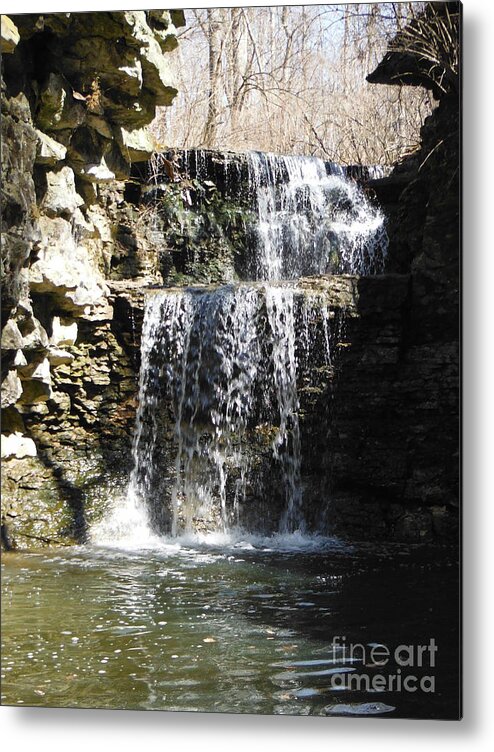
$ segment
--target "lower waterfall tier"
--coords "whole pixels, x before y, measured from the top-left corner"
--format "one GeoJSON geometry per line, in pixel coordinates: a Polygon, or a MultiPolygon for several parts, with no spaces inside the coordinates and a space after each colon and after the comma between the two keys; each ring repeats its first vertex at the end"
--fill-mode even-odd
{"type": "MultiPolygon", "coordinates": [[[[331,344],[342,322],[329,309],[323,293],[308,293],[294,286],[245,283],[210,289],[196,288],[156,292],[148,299],[143,327],[139,409],[134,447],[134,469],[131,480],[131,494],[148,508],[153,526],[160,531],[225,530],[241,524],[260,532],[305,530],[308,524],[304,507],[301,471],[301,413],[308,408],[302,392],[325,394],[332,367],[331,344]]],[[[320,527],[315,519],[311,526],[320,527]]]]}
{"type": "MultiPolygon", "coordinates": [[[[323,532],[358,540],[424,541],[456,539],[458,517],[456,504],[457,342],[440,318],[436,328],[411,326],[410,311],[413,289],[410,275],[388,275],[368,277],[342,275],[300,279],[295,290],[295,302],[305,295],[328,302],[332,368],[320,372],[327,381],[327,390],[302,380],[298,385],[303,510],[308,530],[323,526],[323,532]],[[331,489],[330,519],[323,515],[327,486],[331,489]],[[339,332],[336,323],[344,316],[345,325],[339,332]]],[[[107,519],[111,507],[121,505],[133,463],[131,451],[135,425],[144,298],[162,293],[147,289],[140,283],[112,283],[111,318],[80,323],[78,344],[65,346],[73,358],[70,365],[59,364],[53,372],[53,401],[36,405],[22,417],[38,448],[38,456],[20,459],[13,457],[3,464],[2,485],[7,533],[17,543],[84,541],[101,518],[107,519]]],[[[287,499],[278,473],[264,475],[266,498],[256,500],[264,509],[246,503],[242,508],[244,525],[249,529],[260,511],[265,527],[277,531],[287,499]]],[[[257,433],[256,458],[273,461],[270,436],[257,433]]],[[[144,520],[137,514],[126,519],[136,537],[144,520]]],[[[172,405],[168,402],[170,438],[175,438],[172,405]]],[[[171,453],[171,478],[173,482],[176,454],[171,453]]],[[[12,416],[4,410],[4,431],[12,416]]],[[[184,292],[181,288],[169,288],[168,294],[184,292]]],[[[246,286],[262,289],[261,282],[246,286]]],[[[165,521],[171,525],[170,507],[165,521]]]]}

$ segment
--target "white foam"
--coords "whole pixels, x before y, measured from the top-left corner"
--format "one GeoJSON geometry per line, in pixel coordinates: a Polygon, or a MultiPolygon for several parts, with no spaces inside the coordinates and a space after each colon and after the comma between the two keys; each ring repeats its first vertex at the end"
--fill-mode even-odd
{"type": "Polygon", "coordinates": [[[230,553],[258,552],[263,553],[327,553],[333,551],[351,551],[351,546],[335,537],[316,534],[305,534],[299,531],[290,533],[267,535],[253,534],[241,529],[234,529],[228,532],[186,533],[176,536],[160,536],[153,533],[144,523],[139,514],[127,519],[135,524],[127,524],[124,519],[128,508],[124,505],[113,515],[92,530],[91,541],[96,547],[116,549],[124,551],[145,551],[149,550],[169,555],[184,554],[193,552],[230,553]]]}
{"type": "Polygon", "coordinates": [[[137,499],[130,487],[126,493],[114,500],[110,511],[104,519],[92,526],[90,533],[90,542],[97,545],[130,549],[139,549],[158,546],[161,540],[155,535],[151,529],[146,509],[137,499]]]}

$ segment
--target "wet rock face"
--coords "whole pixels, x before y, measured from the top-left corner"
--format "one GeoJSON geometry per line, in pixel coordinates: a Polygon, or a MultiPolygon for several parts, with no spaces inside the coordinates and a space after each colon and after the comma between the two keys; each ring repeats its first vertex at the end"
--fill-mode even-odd
{"type": "MultiPolygon", "coordinates": [[[[382,424],[387,434],[392,432],[401,448],[402,461],[411,468],[401,490],[406,512],[397,526],[398,533],[412,538],[456,536],[459,498],[459,299],[460,277],[460,120],[459,78],[451,64],[452,56],[444,60],[446,66],[440,90],[423,59],[411,65],[410,57],[403,54],[397,41],[368,80],[372,82],[428,85],[440,102],[422,126],[420,148],[395,168],[387,178],[369,181],[388,217],[389,247],[389,270],[410,273],[405,335],[396,376],[385,395],[376,382],[373,400],[386,402],[382,424]]],[[[431,4],[432,30],[445,19],[457,35],[461,19],[461,8],[457,2],[431,4]]],[[[376,443],[377,457],[381,456],[379,439],[376,443]]],[[[357,471],[356,486],[364,482],[357,471]]]]}

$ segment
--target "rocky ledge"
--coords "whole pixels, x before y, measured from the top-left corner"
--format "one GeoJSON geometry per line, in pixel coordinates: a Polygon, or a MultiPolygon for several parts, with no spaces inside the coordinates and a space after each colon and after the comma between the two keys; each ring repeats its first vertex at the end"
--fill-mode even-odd
{"type": "Polygon", "coordinates": [[[170,105],[177,92],[166,54],[177,45],[176,26],[184,23],[183,13],[179,10],[6,16],[2,16],[2,306],[5,322],[21,297],[28,298],[30,290],[34,295],[50,295],[65,312],[78,314],[105,304],[107,290],[104,283],[114,231],[106,212],[101,210],[101,186],[129,177],[131,162],[148,159],[157,146],[146,127],[154,117],[158,105],[170,105]]]}

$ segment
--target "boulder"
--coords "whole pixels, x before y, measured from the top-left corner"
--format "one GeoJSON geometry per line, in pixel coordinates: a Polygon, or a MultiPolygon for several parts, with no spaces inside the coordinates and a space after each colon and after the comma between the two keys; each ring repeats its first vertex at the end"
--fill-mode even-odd
{"type": "Polygon", "coordinates": [[[86,218],[80,209],[76,209],[72,215],[71,218],[76,237],[80,240],[94,238],[98,236],[97,230],[92,222],[86,218]]]}
{"type": "MultiPolygon", "coordinates": [[[[153,30],[154,34],[157,38],[163,52],[174,50],[178,45],[178,40],[176,34],[176,29],[171,16],[171,12],[166,10],[149,10],[147,14],[149,23],[153,30]]],[[[176,17],[179,22],[183,19],[183,23],[179,23],[179,25],[185,25],[185,19],[176,17]]]]}
{"type": "Polygon", "coordinates": [[[106,156],[106,162],[110,170],[112,170],[118,180],[127,180],[130,175],[130,163],[128,160],[128,156],[124,156],[121,151],[115,140],[114,140],[109,151],[106,156]]]}
{"type": "Polygon", "coordinates": [[[15,370],[10,370],[1,385],[1,407],[4,409],[16,403],[22,394],[22,384],[15,370]]]}
{"type": "Polygon", "coordinates": [[[116,139],[120,146],[120,148],[125,159],[130,162],[147,161],[156,150],[156,143],[154,137],[146,127],[130,130],[120,127],[116,129],[116,139]]]}
{"type": "Polygon", "coordinates": [[[62,392],[53,392],[49,407],[53,412],[61,414],[70,412],[71,407],[71,400],[69,394],[62,392]]]}
{"type": "Polygon", "coordinates": [[[31,320],[34,316],[34,314],[31,300],[27,297],[21,297],[18,302],[17,306],[16,315],[16,319],[18,323],[21,328],[31,320]]]}
{"type": "Polygon", "coordinates": [[[186,22],[184,10],[180,9],[172,9],[169,11],[171,20],[175,27],[185,26],[186,22]]]}
{"type": "Polygon", "coordinates": [[[46,192],[41,202],[41,208],[48,216],[69,215],[73,214],[84,202],[80,195],[76,192],[74,174],[73,170],[69,166],[65,166],[57,171],[51,171],[47,173],[46,178],[47,185],[46,192]]]}
{"type": "Polygon", "coordinates": [[[115,173],[110,170],[103,156],[99,162],[95,162],[83,163],[79,168],[78,173],[80,177],[94,183],[106,183],[114,181],[116,177],[115,173]]]}
{"type": "Polygon", "coordinates": [[[113,134],[111,124],[105,118],[100,115],[92,114],[88,114],[87,121],[87,126],[94,130],[105,139],[113,139],[113,134]]]}
{"type": "Polygon", "coordinates": [[[70,79],[77,78],[83,82],[85,74],[88,79],[85,87],[90,91],[86,96],[89,108],[93,108],[100,90],[111,90],[113,95],[120,93],[134,97],[138,97],[143,86],[143,72],[138,50],[124,44],[114,43],[109,44],[107,40],[97,36],[85,36],[75,40],[71,47],[71,56],[67,58],[65,72],[70,79]],[[88,68],[88,63],[90,59],[97,60],[97,77],[92,78],[88,68]]]}
{"type": "Polygon", "coordinates": [[[2,331],[1,348],[4,352],[13,350],[17,351],[15,356],[14,363],[15,366],[26,365],[22,362],[23,352],[36,351],[42,351],[46,349],[48,345],[48,337],[45,330],[39,321],[34,317],[31,307],[27,307],[28,303],[24,301],[18,304],[14,318],[9,319],[6,323],[2,331]]]}
{"type": "Polygon", "coordinates": [[[88,212],[88,216],[95,229],[97,236],[105,243],[111,243],[113,238],[112,233],[112,227],[108,216],[97,206],[93,206],[88,212]]]}
{"type": "Polygon", "coordinates": [[[48,351],[48,359],[51,365],[54,366],[66,364],[71,363],[74,359],[74,355],[65,350],[63,350],[57,347],[50,347],[48,351]]]}
{"type": "Polygon", "coordinates": [[[35,316],[19,325],[23,334],[22,349],[24,352],[37,351],[44,351],[48,346],[48,336],[44,328],[38,320],[35,316]]]}
{"type": "Polygon", "coordinates": [[[12,319],[9,319],[2,330],[1,341],[1,350],[17,350],[22,348],[23,342],[23,337],[16,322],[12,319]]]}
{"type": "Polygon", "coordinates": [[[2,409],[2,417],[1,426],[4,434],[10,434],[16,432],[25,433],[25,428],[23,418],[21,414],[17,408],[13,406],[9,406],[9,407],[2,409]]]}
{"type": "Polygon", "coordinates": [[[51,383],[50,365],[45,353],[35,353],[30,355],[30,359],[24,366],[20,366],[17,368],[17,372],[22,382],[32,379],[43,381],[46,383],[51,383]]]}
{"type": "Polygon", "coordinates": [[[167,60],[163,53],[159,43],[147,21],[146,11],[127,11],[122,14],[132,31],[132,38],[139,43],[143,74],[143,87],[154,93],[156,105],[170,105],[178,92],[175,80],[167,60]]]}
{"type": "Polygon", "coordinates": [[[72,319],[55,316],[52,322],[52,335],[49,342],[54,346],[63,345],[63,346],[72,345],[76,343],[78,331],[78,326],[76,321],[72,319]]]}
{"type": "Polygon", "coordinates": [[[30,377],[22,379],[22,385],[23,389],[21,398],[24,403],[29,404],[44,402],[52,398],[52,385],[50,367],[50,363],[47,357],[26,367],[31,370],[30,377]]]}
{"type": "Polygon", "coordinates": [[[71,223],[60,217],[41,217],[39,221],[42,238],[38,258],[32,265],[30,271],[30,290],[36,293],[50,293],[61,309],[81,313],[88,307],[100,305],[105,301],[107,289],[101,274],[91,262],[84,247],[77,244],[72,232],[71,223]]]}
{"type": "Polygon", "coordinates": [[[40,92],[38,110],[36,116],[36,121],[42,131],[74,130],[82,124],[86,117],[86,106],[74,99],[72,87],[62,74],[52,72],[48,76],[40,92]]]}
{"type": "Polygon", "coordinates": [[[84,180],[96,183],[105,183],[120,179],[124,180],[128,178],[130,170],[129,162],[123,156],[114,140],[113,133],[110,139],[104,137],[98,132],[87,127],[77,129],[71,139],[68,150],[68,158],[77,175],[84,180]]]}
{"type": "Polygon", "coordinates": [[[110,96],[103,93],[102,98],[106,116],[113,122],[119,125],[130,129],[134,128],[138,128],[150,123],[154,119],[156,112],[156,101],[154,95],[143,88],[137,100],[129,96],[122,96],[117,100],[112,99],[110,96]]]}
{"type": "Polygon", "coordinates": [[[94,167],[99,166],[103,167],[100,178],[103,181],[115,179],[115,175],[108,168],[105,160],[105,156],[109,151],[111,147],[111,139],[105,138],[98,132],[86,126],[76,129],[72,136],[68,148],[68,158],[76,173],[82,177],[86,177],[94,167]]]}
{"type": "Polygon", "coordinates": [[[21,368],[27,365],[27,361],[25,356],[22,350],[18,350],[15,356],[14,361],[14,366],[17,368],[21,368]]]}

